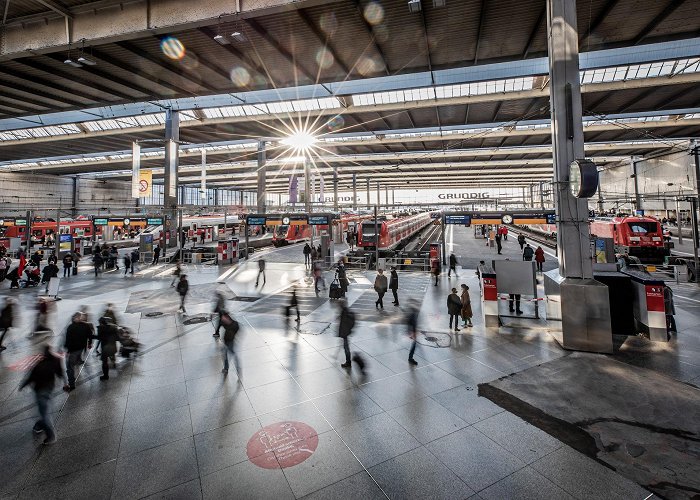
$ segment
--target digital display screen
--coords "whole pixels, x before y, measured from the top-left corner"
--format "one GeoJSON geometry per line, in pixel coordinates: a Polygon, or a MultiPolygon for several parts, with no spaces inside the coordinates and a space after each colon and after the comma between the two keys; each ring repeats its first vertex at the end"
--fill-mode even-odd
{"type": "Polygon", "coordinates": [[[326,216],[310,216],[309,215],[308,220],[309,225],[328,225],[328,217],[326,216]]]}
{"type": "Polygon", "coordinates": [[[471,225],[471,215],[445,215],[445,224],[471,225]]]}
{"type": "Polygon", "coordinates": [[[22,225],[26,225],[27,222],[26,219],[15,219],[15,225],[19,226],[22,225]]]}
{"type": "Polygon", "coordinates": [[[106,218],[94,218],[93,221],[94,225],[108,225],[108,219],[106,218]]]}
{"type": "Polygon", "coordinates": [[[247,217],[246,220],[246,224],[250,226],[261,226],[266,224],[266,217],[247,217]]]}
{"type": "Polygon", "coordinates": [[[547,224],[555,224],[556,222],[556,214],[552,213],[553,214],[546,214],[547,222],[547,224]]]}
{"type": "Polygon", "coordinates": [[[163,219],[161,218],[147,218],[147,225],[162,225],[163,223],[163,219]]]}

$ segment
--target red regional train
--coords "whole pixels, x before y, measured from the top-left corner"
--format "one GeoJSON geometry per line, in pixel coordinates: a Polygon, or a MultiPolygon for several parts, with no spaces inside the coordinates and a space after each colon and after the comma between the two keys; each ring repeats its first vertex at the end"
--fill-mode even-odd
{"type": "MultiPolygon", "coordinates": [[[[273,239],[273,245],[277,247],[310,239],[311,235],[311,226],[307,225],[281,225],[274,228],[273,239]]],[[[360,222],[372,217],[368,215],[348,214],[344,214],[338,218],[334,217],[332,222],[334,226],[334,231],[340,230],[345,233],[348,229],[358,227],[360,222]]],[[[327,231],[328,227],[325,225],[318,225],[316,229],[327,231]]]]}
{"type": "MultiPolygon", "coordinates": [[[[93,225],[91,220],[85,219],[77,219],[75,220],[61,220],[59,230],[59,234],[71,234],[76,238],[90,238],[95,234],[99,236],[102,232],[101,227],[94,228],[95,232],[93,234],[93,225]]],[[[55,233],[57,228],[57,223],[54,221],[33,221],[31,227],[31,233],[32,241],[39,241],[42,237],[46,237],[50,234],[55,233]]],[[[26,226],[22,225],[18,226],[13,225],[6,228],[4,234],[5,237],[20,237],[22,242],[26,242],[26,226]]]]}
{"type": "Polygon", "coordinates": [[[617,253],[638,257],[642,262],[657,263],[663,262],[664,258],[670,254],[669,246],[664,243],[661,223],[656,219],[649,217],[623,216],[621,217],[603,217],[595,219],[590,223],[590,232],[592,237],[609,238],[614,240],[615,249],[617,253]]]}
{"type": "MultiPolygon", "coordinates": [[[[430,224],[433,220],[429,212],[419,214],[407,217],[401,217],[393,219],[378,220],[379,238],[379,250],[390,250],[395,248],[402,242],[430,224]]],[[[367,249],[375,249],[377,239],[375,233],[375,224],[374,219],[362,222],[358,235],[358,246],[367,249]]]]}

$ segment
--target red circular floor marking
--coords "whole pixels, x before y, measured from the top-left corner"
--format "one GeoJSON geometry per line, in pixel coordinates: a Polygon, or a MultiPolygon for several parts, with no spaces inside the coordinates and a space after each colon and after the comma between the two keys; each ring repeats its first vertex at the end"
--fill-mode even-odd
{"type": "Polygon", "coordinates": [[[315,430],[306,424],[296,421],[284,421],[266,426],[251,437],[247,445],[247,454],[250,461],[259,467],[268,469],[287,468],[300,464],[314,453],[318,445],[318,436],[315,430]]]}

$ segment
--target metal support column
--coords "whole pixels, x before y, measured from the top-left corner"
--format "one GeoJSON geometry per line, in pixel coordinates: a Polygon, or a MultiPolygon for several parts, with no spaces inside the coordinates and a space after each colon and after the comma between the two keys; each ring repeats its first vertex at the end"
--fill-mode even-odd
{"type": "Polygon", "coordinates": [[[371,208],[370,193],[370,180],[368,177],[366,181],[367,201],[367,208],[369,209],[371,208]]]}
{"type": "Polygon", "coordinates": [[[530,206],[531,208],[535,208],[534,195],[534,184],[530,184],[529,187],[530,206]]]}
{"type": "Polygon", "coordinates": [[[378,261],[379,257],[379,249],[380,237],[379,233],[378,212],[378,208],[376,204],[374,207],[374,227],[375,249],[375,269],[379,269],[378,261]]]}
{"type": "Polygon", "coordinates": [[[564,348],[597,352],[613,352],[608,291],[607,287],[593,279],[587,200],[576,198],[571,191],[569,181],[569,165],[575,160],[584,158],[584,139],[583,135],[576,2],[569,0],[547,0],[547,16],[552,142],[554,165],[553,195],[558,222],[557,242],[558,246],[559,269],[545,274],[545,290],[551,295],[560,295],[559,311],[553,310],[552,318],[562,318],[562,329],[559,340],[564,348]]]}
{"type": "Polygon", "coordinates": [[[545,210],[544,190],[544,181],[540,181],[539,187],[540,191],[540,203],[541,209],[545,210]]]}
{"type": "Polygon", "coordinates": [[[440,218],[441,226],[441,241],[442,265],[445,266],[447,262],[446,259],[446,236],[445,234],[446,230],[445,219],[444,215],[440,218]]]}
{"type": "Polygon", "coordinates": [[[168,222],[172,224],[179,220],[177,211],[178,207],[178,191],[179,193],[178,172],[179,126],[179,112],[171,109],[166,109],[165,120],[165,142],[164,189],[164,210],[166,217],[166,231],[170,232],[169,246],[173,247],[177,245],[177,241],[181,236],[181,227],[179,221],[176,230],[176,237],[172,237],[172,228],[168,222]]]}
{"type": "Polygon", "coordinates": [[[632,157],[631,160],[632,171],[632,175],[634,183],[635,203],[635,210],[643,210],[641,197],[639,192],[639,188],[637,170],[637,164],[638,160],[636,157],[632,157]]]}
{"type": "Polygon", "coordinates": [[[78,215],[79,193],[79,176],[73,177],[72,194],[71,212],[73,217],[75,217],[78,215]]]}
{"type": "Polygon", "coordinates": [[[333,203],[334,211],[338,211],[338,175],[337,166],[333,166],[333,199],[334,199],[333,203]]]}
{"type": "Polygon", "coordinates": [[[378,180],[376,184],[377,194],[377,201],[376,203],[378,207],[381,203],[381,197],[380,184],[378,180]]]}
{"type": "Polygon", "coordinates": [[[352,208],[353,210],[357,210],[357,179],[356,174],[352,173],[352,208]]]}
{"type": "Polygon", "coordinates": [[[257,158],[257,213],[264,214],[266,211],[266,155],[265,145],[266,145],[264,141],[258,141],[257,158]]]}
{"type": "Polygon", "coordinates": [[[311,192],[310,169],[310,162],[308,158],[304,158],[304,180],[305,184],[304,193],[305,211],[308,215],[311,211],[311,192]]]}

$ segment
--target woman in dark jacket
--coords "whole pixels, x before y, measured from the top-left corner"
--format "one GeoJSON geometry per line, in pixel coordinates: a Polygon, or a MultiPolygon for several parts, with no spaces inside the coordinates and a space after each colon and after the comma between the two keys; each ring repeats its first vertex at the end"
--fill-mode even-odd
{"type": "Polygon", "coordinates": [[[448,313],[450,317],[450,329],[452,329],[452,325],[454,320],[454,330],[459,331],[458,327],[459,325],[459,319],[461,314],[462,304],[460,297],[457,293],[457,289],[452,287],[452,293],[448,296],[447,301],[447,305],[448,313]]]}

